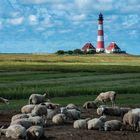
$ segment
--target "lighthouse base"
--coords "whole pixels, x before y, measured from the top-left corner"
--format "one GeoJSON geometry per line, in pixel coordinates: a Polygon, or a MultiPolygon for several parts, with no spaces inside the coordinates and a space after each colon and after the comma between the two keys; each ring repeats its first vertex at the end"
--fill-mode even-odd
{"type": "Polygon", "coordinates": [[[104,53],[104,48],[96,48],[96,52],[99,53],[104,53]]]}

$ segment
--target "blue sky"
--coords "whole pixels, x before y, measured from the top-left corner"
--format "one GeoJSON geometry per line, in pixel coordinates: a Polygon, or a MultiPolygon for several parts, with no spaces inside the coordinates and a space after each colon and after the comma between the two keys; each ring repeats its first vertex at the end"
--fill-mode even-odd
{"type": "Polygon", "coordinates": [[[69,50],[73,49],[80,48],[87,42],[91,42],[96,48],[97,32],[97,24],[98,15],[101,11],[104,16],[105,47],[107,47],[110,42],[114,41],[118,44],[121,49],[126,51],[132,54],[140,54],[140,0],[1,0],[0,3],[0,53],[14,53],[51,52],[55,52],[61,49],[65,50],[69,50]]]}

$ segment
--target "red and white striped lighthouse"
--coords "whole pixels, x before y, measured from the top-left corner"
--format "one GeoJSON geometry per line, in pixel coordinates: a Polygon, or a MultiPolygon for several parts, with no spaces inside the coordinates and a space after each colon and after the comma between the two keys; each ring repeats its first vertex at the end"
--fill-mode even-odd
{"type": "Polygon", "coordinates": [[[98,20],[98,32],[97,41],[97,45],[96,52],[104,52],[104,37],[103,24],[103,16],[100,12],[98,20]]]}

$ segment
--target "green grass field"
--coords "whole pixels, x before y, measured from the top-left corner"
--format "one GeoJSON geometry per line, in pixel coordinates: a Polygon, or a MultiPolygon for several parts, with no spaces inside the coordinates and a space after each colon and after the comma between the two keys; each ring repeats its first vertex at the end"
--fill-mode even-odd
{"type": "MultiPolygon", "coordinates": [[[[140,97],[140,56],[135,56],[119,54],[112,55],[114,54],[107,55],[103,54],[93,55],[81,55],[77,56],[75,55],[71,56],[67,55],[62,56],[56,55],[46,55],[24,54],[0,54],[0,96],[13,100],[12,102],[17,102],[17,104],[24,104],[28,97],[33,93],[38,93],[42,94],[47,91],[50,97],[59,102],[68,101],[71,95],[75,97],[71,97],[73,102],[76,97],[81,105],[87,98],[92,96],[94,97],[98,94],[103,91],[113,90],[122,95],[123,97],[129,95],[138,97],[129,102],[132,104],[137,104],[137,102],[140,97]],[[16,101],[20,98],[21,100],[16,101]]],[[[124,103],[123,100],[119,100],[120,105],[124,103]]],[[[0,108],[3,108],[3,104],[2,106],[0,108]]]]}

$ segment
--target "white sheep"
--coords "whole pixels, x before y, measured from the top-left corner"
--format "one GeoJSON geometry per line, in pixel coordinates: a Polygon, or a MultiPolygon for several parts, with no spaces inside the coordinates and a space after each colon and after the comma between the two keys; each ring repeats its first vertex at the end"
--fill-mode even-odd
{"type": "Polygon", "coordinates": [[[91,119],[89,118],[85,119],[81,119],[74,121],[73,126],[74,128],[79,129],[86,129],[87,127],[87,121],[89,121],[91,119]]]}
{"type": "Polygon", "coordinates": [[[61,114],[65,114],[67,119],[72,120],[70,119],[75,120],[80,119],[81,112],[79,110],[73,109],[66,109],[66,107],[61,107],[60,110],[61,110],[61,114]]]}
{"type": "Polygon", "coordinates": [[[38,116],[34,116],[36,117],[30,117],[27,119],[31,122],[32,122],[33,125],[44,126],[45,126],[45,121],[42,117],[38,116]]]}
{"type": "Polygon", "coordinates": [[[20,125],[26,128],[27,129],[33,125],[31,121],[26,118],[21,118],[23,119],[18,119],[10,123],[10,125],[17,125],[15,124],[20,125]]]}
{"type": "Polygon", "coordinates": [[[116,95],[117,95],[115,91],[109,91],[107,92],[103,92],[98,95],[95,100],[95,103],[101,102],[104,103],[111,101],[112,102],[112,106],[116,105],[115,104],[116,95]]]}
{"type": "Polygon", "coordinates": [[[128,124],[132,129],[133,130],[139,131],[139,123],[140,119],[139,114],[134,113],[130,111],[124,115],[123,120],[123,124],[127,126],[128,124]]]}
{"type": "Polygon", "coordinates": [[[118,107],[113,107],[101,106],[97,108],[97,114],[100,115],[104,115],[117,116],[123,117],[125,113],[126,113],[131,110],[131,108],[127,108],[123,107],[122,108],[118,107]]]}
{"type": "Polygon", "coordinates": [[[92,119],[87,122],[88,128],[90,131],[91,129],[98,130],[103,130],[104,124],[106,120],[106,117],[104,116],[99,117],[101,118],[96,118],[92,119]]]}
{"type": "Polygon", "coordinates": [[[2,103],[9,104],[9,100],[4,98],[0,97],[0,103],[2,103]]]}
{"type": "Polygon", "coordinates": [[[27,136],[26,140],[39,140],[43,135],[44,137],[44,131],[43,127],[39,126],[31,126],[31,127],[27,129],[26,134],[27,132],[27,136]]]}
{"type": "Polygon", "coordinates": [[[53,117],[54,116],[59,113],[59,109],[47,109],[47,119],[52,119],[53,117]]]}
{"type": "Polygon", "coordinates": [[[44,116],[42,115],[47,116],[47,107],[44,105],[36,105],[32,111],[31,114],[35,114],[37,117],[37,115],[40,116],[44,116]]]}
{"type": "Polygon", "coordinates": [[[114,130],[112,131],[118,130],[122,130],[122,122],[118,120],[109,120],[111,121],[106,121],[104,124],[104,129],[105,131],[114,130]]]}
{"type": "Polygon", "coordinates": [[[46,100],[47,93],[46,93],[42,95],[40,94],[32,94],[29,98],[29,104],[39,104],[45,102],[46,100]]]}
{"type": "Polygon", "coordinates": [[[55,114],[57,115],[53,116],[52,121],[54,124],[59,125],[63,124],[66,120],[66,116],[63,114],[55,114]]]}
{"type": "Polygon", "coordinates": [[[21,112],[26,114],[31,113],[35,106],[36,105],[26,105],[21,108],[21,112]]]}
{"type": "Polygon", "coordinates": [[[97,109],[97,106],[95,102],[93,101],[87,101],[83,104],[83,108],[85,109],[94,108],[92,109],[97,109]]]}
{"type": "Polygon", "coordinates": [[[16,124],[12,125],[10,125],[7,129],[3,129],[3,128],[0,129],[1,133],[3,133],[6,137],[14,139],[19,139],[20,138],[25,139],[26,137],[26,128],[20,125],[16,124]]]}
{"type": "Polygon", "coordinates": [[[11,122],[12,122],[18,119],[27,118],[29,118],[29,115],[27,114],[17,114],[13,116],[12,115],[11,122]]]}

